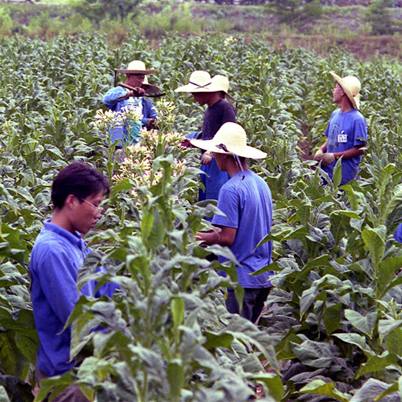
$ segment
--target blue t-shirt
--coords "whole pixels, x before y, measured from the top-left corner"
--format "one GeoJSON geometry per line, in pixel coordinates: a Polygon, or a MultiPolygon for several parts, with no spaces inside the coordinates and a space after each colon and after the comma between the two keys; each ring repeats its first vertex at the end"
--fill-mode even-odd
{"type": "MultiPolygon", "coordinates": [[[[245,171],[243,180],[243,172],[237,173],[228,181],[224,184],[219,193],[218,208],[228,216],[215,215],[212,221],[213,225],[229,227],[237,229],[235,240],[230,248],[241,266],[236,266],[239,284],[244,288],[252,288],[257,289],[271,287],[269,277],[271,273],[267,272],[257,276],[247,275],[255,272],[271,263],[272,247],[272,242],[267,242],[255,249],[258,243],[271,231],[272,219],[272,199],[271,192],[267,184],[261,177],[250,171],[245,171]]],[[[222,264],[226,259],[219,256],[219,260],[222,264]]]]}
{"type": "MultiPolygon", "coordinates": [[[[340,113],[340,109],[336,109],[333,113],[325,133],[328,138],[327,143],[327,153],[333,153],[342,152],[357,146],[365,145],[367,140],[367,126],[366,121],[360,112],[355,109],[345,113],[340,113]]],[[[342,159],[342,179],[340,185],[344,185],[354,179],[358,173],[359,169],[358,166],[362,159],[362,155],[349,159],[342,159]]],[[[335,160],[333,163],[327,166],[322,166],[322,168],[330,177],[332,180],[333,172],[336,162],[335,160]]]]}
{"type": "Polygon", "coordinates": [[[50,219],[44,222],[44,227],[36,238],[30,259],[31,294],[35,323],[40,342],[37,361],[38,368],[47,376],[61,375],[69,371],[74,366],[75,362],[70,360],[70,353],[71,331],[70,327],[63,331],[64,326],[80,295],[99,297],[105,295],[111,297],[118,286],[112,283],[102,286],[95,294],[96,282],[90,280],[78,294],[77,285],[78,270],[83,264],[85,258],[91,251],[78,233],[73,234],[57,225],[50,223],[50,219]]]}
{"type": "Polygon", "coordinates": [[[394,238],[397,242],[402,243],[402,224],[399,224],[394,234],[394,238]]]}
{"type": "Polygon", "coordinates": [[[122,111],[123,108],[132,108],[131,104],[133,100],[137,103],[139,103],[142,110],[142,116],[141,121],[142,127],[146,127],[148,119],[157,119],[157,111],[152,103],[142,97],[129,99],[120,99],[128,93],[128,89],[119,86],[110,89],[103,97],[103,104],[109,109],[117,113],[116,118],[116,124],[111,125],[110,130],[111,143],[118,141],[118,145],[122,147],[122,142],[127,145],[132,145],[139,141],[140,136],[139,132],[141,128],[136,122],[130,122],[130,124],[119,124],[119,115],[122,111]]]}

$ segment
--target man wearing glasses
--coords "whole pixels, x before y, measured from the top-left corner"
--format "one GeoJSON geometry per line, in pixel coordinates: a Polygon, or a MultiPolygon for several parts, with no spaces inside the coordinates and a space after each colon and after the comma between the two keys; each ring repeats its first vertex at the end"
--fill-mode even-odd
{"type": "MultiPolygon", "coordinates": [[[[71,328],[63,329],[80,295],[98,297],[105,295],[112,297],[117,285],[110,283],[103,286],[95,292],[96,285],[95,281],[89,281],[78,293],[77,286],[78,271],[91,251],[81,237],[94,228],[101,215],[101,205],[103,198],[110,190],[109,182],[100,172],[83,163],[75,162],[60,171],[53,182],[51,193],[54,210],[52,217],[44,222],[44,227],[35,240],[30,262],[31,292],[35,323],[40,343],[38,352],[35,372],[38,383],[45,378],[64,374],[75,366],[75,361],[70,359],[71,328]]],[[[75,384],[70,386],[53,400],[58,402],[67,401],[88,401],[75,384]]]]}

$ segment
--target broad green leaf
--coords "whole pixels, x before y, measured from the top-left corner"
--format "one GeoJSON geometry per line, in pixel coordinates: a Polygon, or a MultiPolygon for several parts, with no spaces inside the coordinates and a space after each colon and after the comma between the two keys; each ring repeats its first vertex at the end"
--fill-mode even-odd
{"type": "Polygon", "coordinates": [[[324,395],[329,397],[334,398],[342,402],[347,402],[350,400],[350,396],[341,392],[335,388],[335,383],[326,383],[321,380],[314,380],[307,384],[298,392],[308,394],[315,394],[324,395]]]}
{"type": "Polygon", "coordinates": [[[367,373],[380,371],[391,365],[396,364],[398,360],[398,356],[393,353],[384,352],[384,354],[380,356],[374,356],[370,357],[366,363],[360,368],[356,374],[357,378],[367,373]]]}
{"type": "Polygon", "coordinates": [[[376,310],[367,312],[366,316],[363,316],[359,313],[353,310],[347,309],[344,314],[346,318],[350,323],[354,327],[365,334],[367,336],[371,338],[374,329],[376,324],[378,313],[376,310]]]}

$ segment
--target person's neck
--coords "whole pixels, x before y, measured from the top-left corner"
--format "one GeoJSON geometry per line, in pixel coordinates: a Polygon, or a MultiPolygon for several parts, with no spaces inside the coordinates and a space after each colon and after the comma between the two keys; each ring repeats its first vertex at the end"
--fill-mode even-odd
{"type": "Polygon", "coordinates": [[[211,96],[207,103],[208,107],[211,107],[220,100],[222,99],[219,93],[211,93],[211,96]]]}
{"type": "MultiPolygon", "coordinates": [[[[234,158],[231,158],[228,162],[226,172],[227,170],[227,172],[231,178],[236,174],[243,171],[241,169],[235,161],[234,158]]],[[[242,166],[244,172],[249,170],[247,164],[245,160],[241,161],[240,162],[242,166]]]]}
{"type": "Polygon", "coordinates": [[[63,210],[59,208],[56,208],[53,214],[50,222],[72,233],[74,233],[75,232],[70,222],[65,213],[63,213],[63,210]]]}
{"type": "Polygon", "coordinates": [[[346,100],[345,98],[338,104],[340,108],[340,113],[346,113],[354,109],[353,105],[352,104],[348,98],[346,96],[346,100]]]}

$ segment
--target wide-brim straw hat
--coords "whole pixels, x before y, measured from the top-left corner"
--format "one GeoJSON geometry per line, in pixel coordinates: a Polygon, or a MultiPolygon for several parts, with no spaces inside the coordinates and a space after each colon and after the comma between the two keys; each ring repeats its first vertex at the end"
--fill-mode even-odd
{"type": "Polygon", "coordinates": [[[225,97],[227,97],[234,101],[234,98],[228,93],[229,87],[229,80],[226,76],[220,75],[216,75],[211,80],[215,87],[219,88],[219,90],[224,92],[225,93],[225,97]]]}
{"type": "Polygon", "coordinates": [[[332,76],[342,88],[351,102],[353,107],[357,110],[359,110],[360,103],[359,98],[359,92],[361,88],[360,82],[357,77],[351,76],[347,76],[342,78],[338,76],[338,75],[331,71],[330,73],[332,76]]]}
{"type": "Polygon", "coordinates": [[[135,61],[130,62],[127,67],[126,69],[115,69],[118,73],[127,74],[141,74],[148,75],[157,72],[157,70],[153,69],[151,69],[147,70],[145,65],[143,61],[137,60],[133,60],[135,61]]]}
{"type": "Polygon", "coordinates": [[[146,76],[142,85],[141,86],[146,92],[148,95],[153,94],[159,93],[160,92],[160,88],[154,85],[150,84],[149,83],[147,77],[148,76],[146,76]]]}
{"type": "Polygon", "coordinates": [[[245,130],[238,124],[231,122],[223,124],[212,140],[190,140],[190,143],[194,146],[204,150],[222,154],[234,154],[240,157],[255,159],[261,159],[266,158],[267,154],[253,147],[247,145],[247,138],[245,130]]]}
{"type": "Polygon", "coordinates": [[[195,93],[208,92],[218,92],[222,90],[215,86],[213,82],[209,73],[208,72],[199,70],[192,73],[190,77],[189,84],[180,87],[175,90],[175,92],[195,93]]]}

